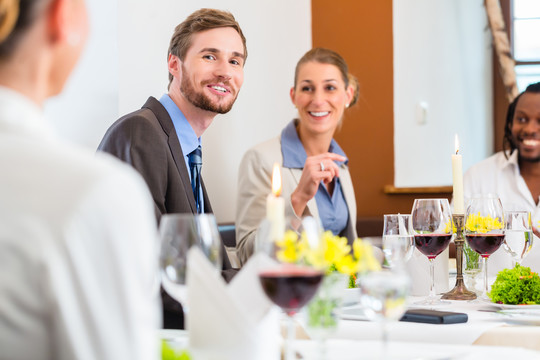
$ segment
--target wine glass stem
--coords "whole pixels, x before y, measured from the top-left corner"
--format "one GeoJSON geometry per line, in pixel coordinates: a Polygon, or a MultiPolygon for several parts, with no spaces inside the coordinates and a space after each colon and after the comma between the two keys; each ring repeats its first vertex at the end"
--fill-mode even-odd
{"type": "Polygon", "coordinates": [[[285,360],[294,360],[295,358],[294,353],[294,349],[293,345],[296,334],[296,325],[295,323],[292,315],[287,314],[287,337],[285,345],[285,360]]]}
{"type": "Polygon", "coordinates": [[[435,297],[435,288],[434,269],[434,259],[429,259],[430,277],[430,290],[429,297],[430,299],[434,299],[435,297]]]}
{"type": "Polygon", "coordinates": [[[487,297],[488,291],[488,271],[487,262],[488,258],[486,257],[481,257],[483,258],[484,276],[484,285],[485,283],[484,290],[484,297],[487,297]]]}
{"type": "Polygon", "coordinates": [[[381,321],[382,341],[382,348],[381,359],[387,359],[388,343],[388,333],[387,329],[386,318],[381,321]]]}

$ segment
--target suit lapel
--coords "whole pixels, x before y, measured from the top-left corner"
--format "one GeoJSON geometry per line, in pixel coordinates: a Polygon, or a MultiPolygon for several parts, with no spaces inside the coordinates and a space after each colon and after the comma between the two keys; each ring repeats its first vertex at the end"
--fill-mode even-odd
{"type": "MultiPolygon", "coordinates": [[[[144,107],[149,108],[155,115],[168,139],[168,144],[177,169],[180,175],[186,195],[189,200],[190,206],[193,213],[197,213],[195,200],[191,186],[191,183],[188,171],[185,162],[182,149],[172,121],[167,111],[157,99],[150,97],[147,101],[144,107]]],[[[206,192],[203,187],[203,191],[205,195],[205,205],[206,203],[206,192]]]]}
{"type": "Polygon", "coordinates": [[[201,184],[203,192],[204,204],[204,213],[213,213],[213,211],[208,196],[203,179],[202,174],[201,176],[201,184]]]}

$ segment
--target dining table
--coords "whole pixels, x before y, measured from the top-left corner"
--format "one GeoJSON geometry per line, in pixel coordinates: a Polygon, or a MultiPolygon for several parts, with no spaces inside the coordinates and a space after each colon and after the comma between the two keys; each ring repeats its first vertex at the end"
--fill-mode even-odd
{"type": "MultiPolygon", "coordinates": [[[[328,359],[369,359],[373,358],[408,359],[540,359],[540,305],[507,305],[491,303],[487,301],[448,300],[444,305],[416,305],[425,297],[419,296],[408,296],[407,301],[407,309],[426,309],[467,314],[467,321],[462,323],[446,324],[434,324],[403,321],[387,321],[385,325],[388,341],[388,349],[386,355],[382,357],[382,324],[369,319],[359,302],[350,302],[355,298],[360,299],[360,289],[348,289],[345,297],[347,302],[341,312],[341,318],[335,331],[327,337],[328,359]]],[[[298,344],[310,359],[318,351],[314,341],[310,340],[309,331],[302,317],[298,317],[297,335],[300,340],[298,344]]],[[[455,282],[455,264],[450,263],[449,283],[453,286],[455,282]]]]}
{"type": "MultiPolygon", "coordinates": [[[[467,321],[462,323],[448,324],[435,324],[398,321],[388,321],[385,326],[388,337],[386,347],[382,340],[382,327],[381,323],[368,318],[361,304],[360,289],[349,289],[336,329],[328,335],[324,345],[326,350],[324,356],[324,360],[371,359],[408,359],[412,360],[461,359],[536,359],[540,359],[540,305],[509,306],[480,301],[463,301],[451,300],[445,305],[420,306],[416,304],[423,296],[408,296],[407,301],[407,309],[420,308],[467,314],[467,321]]],[[[321,342],[310,337],[309,329],[305,324],[305,315],[301,311],[296,317],[297,327],[295,344],[297,359],[321,359],[321,342]]],[[[161,330],[160,337],[173,345],[177,349],[189,347],[193,360],[204,359],[225,359],[225,348],[220,351],[217,357],[197,356],[197,351],[189,346],[189,328],[188,331],[161,330]]],[[[449,284],[455,284],[455,273],[450,264],[449,284]]],[[[281,317],[282,335],[285,331],[285,317],[281,317]]],[[[273,336],[266,341],[274,341],[273,336]]],[[[278,331],[272,333],[279,337],[278,331]]]]}

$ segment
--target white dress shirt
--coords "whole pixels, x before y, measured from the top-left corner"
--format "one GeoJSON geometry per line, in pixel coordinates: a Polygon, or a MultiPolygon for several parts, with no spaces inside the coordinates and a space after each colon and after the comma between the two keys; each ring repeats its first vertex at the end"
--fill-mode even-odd
{"type": "MultiPolygon", "coordinates": [[[[496,193],[501,200],[504,210],[519,210],[530,211],[534,219],[536,219],[539,208],[519,170],[518,157],[517,151],[514,151],[507,160],[503,152],[499,152],[471,167],[464,175],[464,195],[466,200],[476,194],[496,193]]],[[[488,263],[488,271],[490,275],[494,275],[503,268],[510,268],[513,264],[510,256],[502,247],[490,256],[488,263]]],[[[532,249],[522,262],[522,265],[531,267],[532,270],[536,272],[540,271],[540,239],[535,236],[532,249]]],[[[539,226],[535,223],[537,220],[533,220],[533,225],[537,227],[539,226]]]]}
{"type": "Polygon", "coordinates": [[[151,198],[143,180],[133,170],[108,156],[68,145],[56,140],[37,106],[24,96],[0,86],[0,359],[64,360],[81,359],[158,359],[159,351],[156,330],[159,325],[160,308],[156,284],[157,254],[156,227],[151,198]]]}

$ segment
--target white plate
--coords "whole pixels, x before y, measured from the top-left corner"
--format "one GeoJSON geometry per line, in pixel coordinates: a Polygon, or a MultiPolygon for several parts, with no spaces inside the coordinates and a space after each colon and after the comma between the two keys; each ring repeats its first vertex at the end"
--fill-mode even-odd
{"type": "Polygon", "coordinates": [[[500,309],[506,310],[507,309],[522,309],[520,310],[540,309],[540,304],[530,305],[518,305],[506,304],[490,303],[490,305],[497,307],[500,309]]]}
{"type": "Polygon", "coordinates": [[[510,309],[506,310],[501,310],[496,313],[502,318],[503,318],[505,322],[513,324],[528,325],[536,325],[534,326],[540,325],[540,309],[530,309],[529,311],[525,311],[528,309],[510,309]]]}
{"type": "Polygon", "coordinates": [[[370,320],[366,315],[361,305],[356,305],[352,306],[343,306],[340,312],[340,317],[343,319],[347,320],[351,320],[368,321],[370,320]]]}

